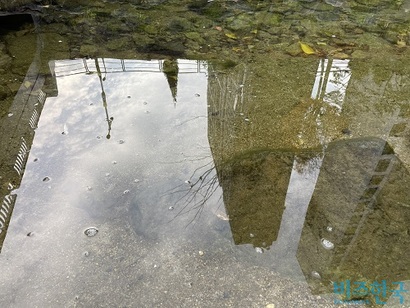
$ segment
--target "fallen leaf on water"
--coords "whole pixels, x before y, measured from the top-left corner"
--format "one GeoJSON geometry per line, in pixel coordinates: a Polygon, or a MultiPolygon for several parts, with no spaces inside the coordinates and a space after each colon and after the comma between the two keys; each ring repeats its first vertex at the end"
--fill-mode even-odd
{"type": "Polygon", "coordinates": [[[237,37],[235,34],[231,33],[225,33],[225,36],[229,37],[227,38],[235,39],[236,41],[237,37]]]}
{"type": "Polygon", "coordinates": [[[299,43],[301,48],[304,53],[310,55],[310,54],[314,54],[316,53],[314,49],[308,45],[304,43],[300,42],[299,43]]]}

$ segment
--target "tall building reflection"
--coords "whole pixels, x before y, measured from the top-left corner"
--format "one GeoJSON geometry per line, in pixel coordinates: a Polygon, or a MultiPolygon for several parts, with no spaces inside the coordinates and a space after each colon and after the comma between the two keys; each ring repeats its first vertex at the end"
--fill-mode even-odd
{"type": "Polygon", "coordinates": [[[319,178],[307,212],[297,253],[297,257],[302,270],[314,294],[332,292],[333,288],[332,282],[346,280],[370,282],[386,280],[392,289],[391,283],[410,279],[410,264],[408,258],[402,258],[407,254],[410,241],[408,226],[410,219],[410,211],[407,203],[410,198],[409,190],[403,189],[403,184],[410,182],[410,174],[403,164],[397,157],[388,143],[379,138],[361,138],[345,141],[338,141],[330,144],[326,151],[319,178]]]}
{"type": "MultiPolygon", "coordinates": [[[[332,282],[346,280],[370,282],[385,280],[393,288],[392,283],[409,279],[410,263],[403,256],[408,254],[409,240],[408,224],[410,220],[409,202],[410,196],[407,186],[410,180],[408,166],[401,161],[406,155],[403,147],[398,147],[399,155],[389,141],[399,144],[397,138],[402,140],[407,128],[408,116],[400,102],[396,106],[402,111],[384,114],[368,103],[367,93],[357,93],[357,89],[363,89],[368,77],[360,78],[371,75],[369,67],[364,67],[368,75],[361,71],[356,72],[359,78],[355,80],[355,71],[351,70],[349,60],[320,59],[316,62],[317,68],[314,76],[300,75],[287,81],[295,88],[302,88],[306,95],[309,90],[305,87],[311,85],[310,98],[290,106],[286,105],[294,93],[284,90],[283,83],[269,76],[263,76],[267,92],[272,93],[271,101],[279,101],[283,105],[269,107],[270,102],[249,92],[258,87],[255,80],[249,80],[248,71],[257,69],[251,65],[247,67],[238,66],[227,74],[221,74],[211,66],[208,93],[209,110],[208,115],[209,139],[219,181],[223,191],[223,198],[235,244],[251,244],[255,247],[275,248],[275,242],[280,240],[280,230],[284,213],[296,207],[307,216],[293,220],[296,231],[287,246],[295,246],[294,252],[304,275],[314,294],[333,293],[332,282]],[[380,122],[386,116],[392,118],[378,129],[357,124],[361,116],[368,118],[370,113],[376,114],[380,122]],[[258,113],[259,104],[265,104],[264,113],[258,113]],[[298,80],[310,80],[303,85],[298,84],[298,80]],[[365,112],[362,105],[369,105],[365,112]],[[304,197],[298,199],[295,193],[304,197]],[[351,127],[357,129],[352,134],[351,127]]],[[[394,91],[403,91],[402,87],[394,91]]]]}

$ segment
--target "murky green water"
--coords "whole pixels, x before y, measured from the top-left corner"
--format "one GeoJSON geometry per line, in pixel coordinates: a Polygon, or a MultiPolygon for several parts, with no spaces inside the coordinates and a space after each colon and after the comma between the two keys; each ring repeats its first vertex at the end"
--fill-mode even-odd
{"type": "Polygon", "coordinates": [[[1,43],[0,198],[0,307],[329,307],[350,306],[357,300],[372,306],[386,302],[388,308],[409,306],[410,178],[410,75],[408,3],[374,1],[336,2],[285,1],[277,4],[247,1],[193,1],[185,5],[176,5],[171,1],[136,1],[130,4],[109,3],[84,6],[63,3],[25,8],[35,16],[21,15],[18,20],[3,16],[1,43]]]}

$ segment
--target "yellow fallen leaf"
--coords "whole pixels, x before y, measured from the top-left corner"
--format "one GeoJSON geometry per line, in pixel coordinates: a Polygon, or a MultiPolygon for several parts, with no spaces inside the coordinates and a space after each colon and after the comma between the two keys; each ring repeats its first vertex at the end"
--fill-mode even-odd
{"type": "Polygon", "coordinates": [[[300,42],[299,43],[301,48],[304,53],[310,55],[310,54],[314,54],[316,53],[314,49],[308,45],[304,43],[300,42]]]}
{"type": "Polygon", "coordinates": [[[229,37],[227,38],[235,39],[236,41],[237,37],[235,34],[231,33],[225,33],[225,36],[229,37]]]}

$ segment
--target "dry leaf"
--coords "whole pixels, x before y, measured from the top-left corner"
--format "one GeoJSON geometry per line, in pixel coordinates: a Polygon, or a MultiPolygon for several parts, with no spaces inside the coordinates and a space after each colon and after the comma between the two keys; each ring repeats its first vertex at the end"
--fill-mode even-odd
{"type": "Polygon", "coordinates": [[[235,34],[231,33],[225,33],[225,36],[229,37],[227,38],[235,39],[236,41],[237,37],[235,34]]]}
{"type": "Polygon", "coordinates": [[[304,53],[310,55],[310,54],[314,54],[316,53],[314,49],[308,45],[304,43],[300,42],[299,43],[301,48],[304,53]]]}

